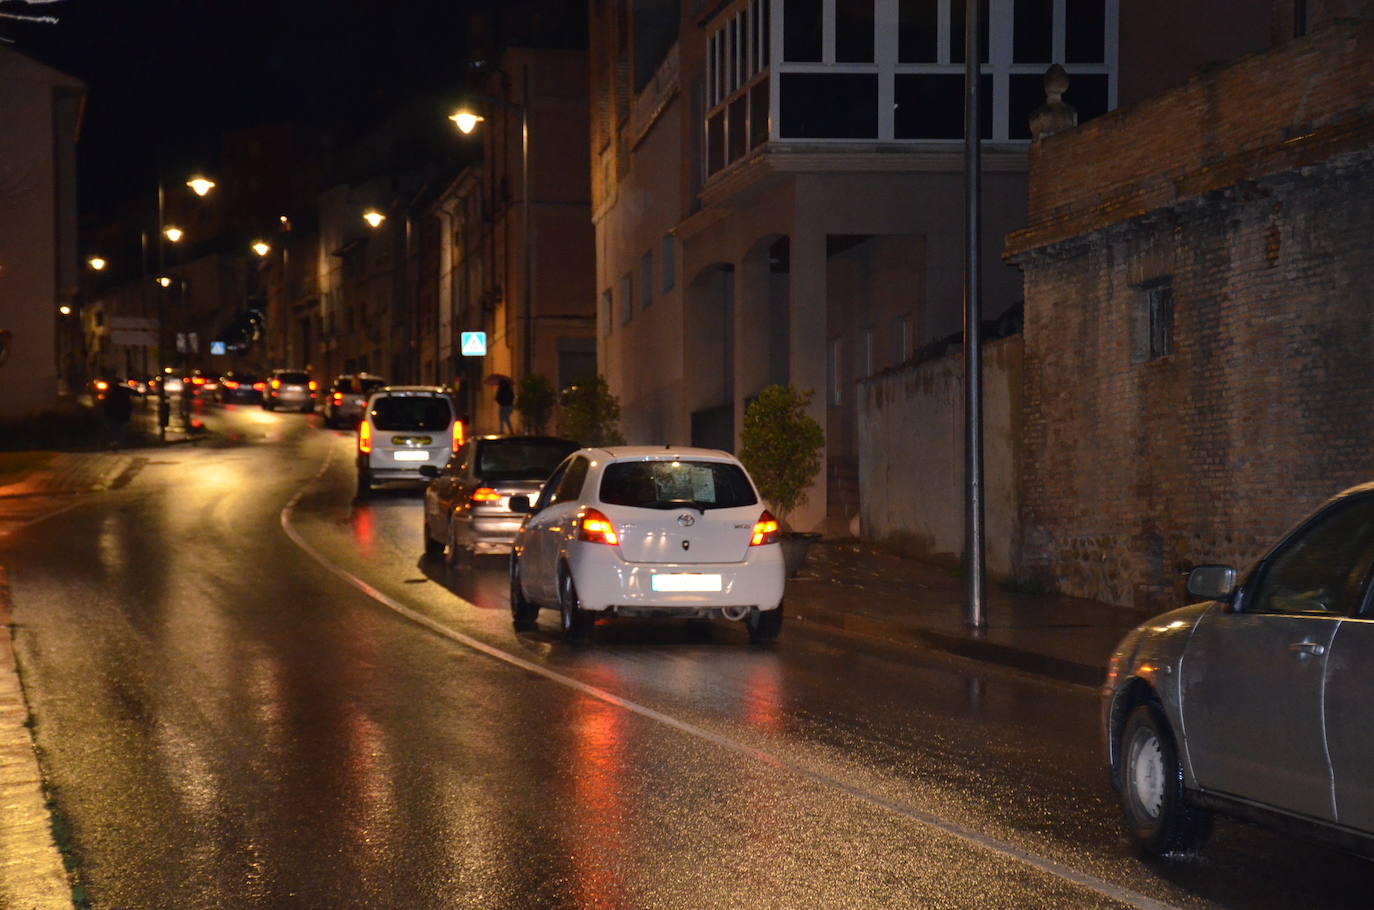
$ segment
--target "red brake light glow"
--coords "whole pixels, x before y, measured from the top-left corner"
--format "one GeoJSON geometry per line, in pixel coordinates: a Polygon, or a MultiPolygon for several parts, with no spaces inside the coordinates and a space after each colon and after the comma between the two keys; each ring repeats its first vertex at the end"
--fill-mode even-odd
{"type": "Polygon", "coordinates": [[[360,452],[365,454],[372,452],[372,445],[371,440],[372,430],[369,422],[365,419],[359,423],[359,431],[358,446],[360,452]]]}
{"type": "Polygon", "coordinates": [[[750,545],[757,546],[769,544],[777,542],[780,531],[779,523],[766,509],[761,515],[754,527],[750,545]]]}
{"type": "Polygon", "coordinates": [[[614,546],[618,544],[618,536],[614,528],[608,519],[596,509],[587,509],[579,520],[579,540],[589,542],[606,544],[614,546]]]}
{"type": "Polygon", "coordinates": [[[107,381],[103,380],[97,380],[94,384],[96,389],[99,391],[104,391],[108,389],[109,385],[107,381]]]}
{"type": "Polygon", "coordinates": [[[452,447],[455,451],[464,444],[464,427],[461,420],[455,419],[452,425],[452,447]]]}
{"type": "Polygon", "coordinates": [[[308,387],[311,392],[316,391],[318,387],[316,380],[309,380],[308,387]]]}
{"type": "Polygon", "coordinates": [[[205,382],[205,378],[197,376],[192,378],[192,383],[195,385],[203,385],[205,382]]]}
{"type": "Polygon", "coordinates": [[[255,382],[253,385],[253,389],[257,391],[263,391],[265,388],[265,384],[262,382],[255,382]]]}
{"type": "Polygon", "coordinates": [[[471,498],[474,502],[499,502],[502,496],[492,488],[481,487],[474,491],[471,498]]]}
{"type": "Polygon", "coordinates": [[[270,384],[273,389],[279,389],[281,385],[281,381],[278,379],[273,379],[270,384]]]}
{"type": "Polygon", "coordinates": [[[333,402],[337,405],[342,403],[343,397],[342,393],[336,392],[333,395],[333,402]]]}

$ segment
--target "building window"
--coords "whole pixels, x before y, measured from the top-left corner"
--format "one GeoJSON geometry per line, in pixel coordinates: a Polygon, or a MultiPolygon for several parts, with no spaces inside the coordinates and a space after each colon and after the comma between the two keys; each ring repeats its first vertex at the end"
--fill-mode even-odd
{"type": "Polygon", "coordinates": [[[911,349],[911,320],[909,316],[904,315],[897,318],[894,325],[893,336],[895,345],[894,358],[894,364],[902,364],[909,358],[911,349]]]}
{"type": "Polygon", "coordinates": [[[613,297],[611,289],[607,289],[602,293],[601,304],[601,320],[603,328],[603,335],[608,336],[612,334],[614,320],[613,303],[613,297]]]}
{"type": "Polygon", "coordinates": [[[660,269],[661,289],[665,294],[675,286],[675,238],[670,234],[665,234],[661,242],[660,269]]]}
{"type": "Polygon", "coordinates": [[[1164,357],[1173,352],[1173,300],[1171,280],[1165,279],[1138,287],[1133,320],[1132,358],[1134,363],[1140,363],[1164,357]]]}
{"type": "Polygon", "coordinates": [[[837,338],[830,339],[828,353],[829,403],[833,406],[840,406],[843,400],[842,395],[842,382],[840,374],[841,366],[841,340],[837,338]]]}
{"type": "Polygon", "coordinates": [[[653,281],[652,277],[653,269],[653,262],[652,251],[643,254],[640,265],[641,279],[640,283],[642,298],[642,308],[646,309],[650,307],[653,299],[653,281]]]}
{"type": "Polygon", "coordinates": [[[621,316],[620,320],[622,324],[627,324],[633,319],[633,272],[624,274],[620,281],[620,293],[621,297],[620,310],[621,316]]]}

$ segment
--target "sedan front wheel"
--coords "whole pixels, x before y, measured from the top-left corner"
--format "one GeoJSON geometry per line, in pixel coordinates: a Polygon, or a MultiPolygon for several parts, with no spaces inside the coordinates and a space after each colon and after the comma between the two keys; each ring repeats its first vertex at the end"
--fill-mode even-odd
{"type": "Polygon", "coordinates": [[[1148,855],[1162,855],[1195,852],[1210,832],[1211,813],[1188,804],[1184,784],[1184,778],[1172,731],[1162,712],[1155,704],[1138,705],[1128,716],[1120,741],[1122,761],[1120,797],[1126,825],[1133,841],[1148,855]]]}

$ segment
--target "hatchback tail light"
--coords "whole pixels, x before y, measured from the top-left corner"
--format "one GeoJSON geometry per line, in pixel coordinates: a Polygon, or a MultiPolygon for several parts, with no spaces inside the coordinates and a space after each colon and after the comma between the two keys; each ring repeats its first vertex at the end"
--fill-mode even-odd
{"type": "Polygon", "coordinates": [[[494,489],[485,487],[481,487],[473,491],[471,498],[474,502],[499,502],[502,496],[494,489]]]}
{"type": "Polygon", "coordinates": [[[600,512],[595,509],[588,509],[580,516],[578,539],[582,541],[612,545],[618,545],[618,535],[610,521],[600,512]]]}
{"type": "Polygon", "coordinates": [[[368,421],[365,419],[359,423],[359,430],[358,445],[360,453],[366,454],[372,452],[372,440],[371,442],[372,429],[368,421]]]}
{"type": "Polygon", "coordinates": [[[464,429],[463,422],[458,419],[454,419],[452,426],[452,447],[455,451],[464,444],[464,429]]]}
{"type": "Polygon", "coordinates": [[[750,544],[752,546],[771,544],[778,541],[780,530],[779,523],[766,509],[755,524],[750,544]]]}

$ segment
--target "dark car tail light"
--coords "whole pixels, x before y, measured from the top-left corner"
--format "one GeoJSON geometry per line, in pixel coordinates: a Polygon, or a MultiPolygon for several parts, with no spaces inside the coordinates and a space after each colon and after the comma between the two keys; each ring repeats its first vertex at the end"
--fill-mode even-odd
{"type": "Polygon", "coordinates": [[[279,379],[273,379],[270,384],[273,390],[280,389],[282,383],[279,379]]]}
{"type": "Polygon", "coordinates": [[[255,382],[252,387],[254,391],[260,391],[260,392],[265,390],[265,383],[261,382],[255,382]]]}
{"type": "Polygon", "coordinates": [[[339,392],[335,392],[332,397],[333,402],[336,406],[341,404],[343,399],[343,395],[339,392]]]}
{"type": "Polygon", "coordinates": [[[578,520],[578,539],[582,541],[618,546],[618,535],[610,521],[602,513],[595,509],[587,509],[578,520]]]}
{"type": "Polygon", "coordinates": [[[770,544],[777,542],[780,534],[780,527],[778,521],[766,509],[755,524],[750,545],[755,546],[770,544]]]}
{"type": "Polygon", "coordinates": [[[473,502],[499,502],[502,498],[500,493],[491,488],[485,487],[479,487],[472,493],[471,498],[473,502]]]}
{"type": "Polygon", "coordinates": [[[223,380],[221,384],[226,388],[232,390],[236,390],[240,387],[240,383],[235,380],[223,380]]]}
{"type": "Polygon", "coordinates": [[[366,454],[372,452],[372,429],[368,420],[365,419],[359,423],[359,430],[358,445],[360,453],[366,454]]]}

